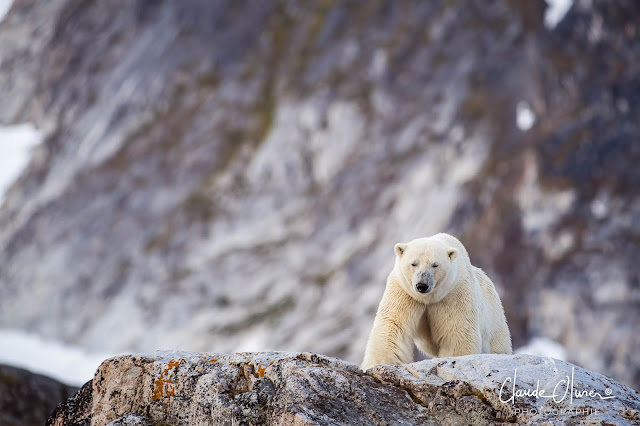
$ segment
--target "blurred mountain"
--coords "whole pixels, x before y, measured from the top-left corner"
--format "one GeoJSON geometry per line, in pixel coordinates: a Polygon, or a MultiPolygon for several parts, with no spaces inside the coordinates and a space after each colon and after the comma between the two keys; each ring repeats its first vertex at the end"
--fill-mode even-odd
{"type": "Polygon", "coordinates": [[[640,387],[640,265],[640,143],[640,4],[632,0],[577,2],[555,28],[544,27],[544,1],[277,1],[152,1],[16,0],[0,27],[0,121],[5,124],[32,121],[48,135],[0,209],[0,327],[20,328],[97,350],[176,348],[221,352],[262,349],[312,351],[359,362],[394,257],[393,244],[447,230],[461,238],[476,265],[485,269],[499,287],[516,347],[539,335],[565,345],[570,361],[640,387]]]}

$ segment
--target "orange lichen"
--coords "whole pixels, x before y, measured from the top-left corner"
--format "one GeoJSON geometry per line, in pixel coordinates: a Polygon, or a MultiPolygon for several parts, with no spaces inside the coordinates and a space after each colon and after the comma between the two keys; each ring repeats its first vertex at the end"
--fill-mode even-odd
{"type": "Polygon", "coordinates": [[[209,363],[214,363],[218,361],[218,359],[214,358],[212,359],[210,359],[205,362],[209,363]]]}
{"type": "Polygon", "coordinates": [[[164,378],[168,374],[170,370],[178,366],[181,360],[177,360],[171,359],[167,365],[167,367],[154,382],[154,388],[152,394],[152,400],[158,400],[164,397],[169,397],[174,396],[175,392],[175,382],[164,378]]]}
{"type": "Polygon", "coordinates": [[[152,395],[152,400],[158,400],[164,397],[172,397],[175,393],[175,384],[173,381],[159,378],[154,381],[154,389],[152,395]]]}
{"type": "Polygon", "coordinates": [[[271,365],[275,364],[274,363],[274,361],[272,361],[268,364],[271,365]]]}
{"type": "Polygon", "coordinates": [[[261,365],[258,365],[258,371],[259,377],[264,377],[266,369],[266,367],[263,368],[261,365]]]}

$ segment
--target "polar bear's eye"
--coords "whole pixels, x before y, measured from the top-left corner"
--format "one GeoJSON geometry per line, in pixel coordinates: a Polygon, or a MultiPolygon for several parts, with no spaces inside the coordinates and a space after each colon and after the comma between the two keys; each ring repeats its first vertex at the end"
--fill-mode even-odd
{"type": "Polygon", "coordinates": [[[440,265],[436,262],[435,264],[434,262],[432,266],[435,268],[439,266],[440,265]]]}
{"type": "Polygon", "coordinates": [[[411,265],[412,267],[416,267],[417,265],[416,261],[415,263],[414,261],[411,265]]]}

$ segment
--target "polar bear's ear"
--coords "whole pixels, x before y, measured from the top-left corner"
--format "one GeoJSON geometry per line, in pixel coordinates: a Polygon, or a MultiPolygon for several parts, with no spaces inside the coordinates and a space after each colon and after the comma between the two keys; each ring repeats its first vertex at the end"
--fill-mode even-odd
{"type": "Polygon", "coordinates": [[[407,244],[404,244],[400,243],[395,245],[394,249],[398,257],[401,257],[406,250],[407,246],[407,244]]]}
{"type": "Polygon", "coordinates": [[[456,258],[458,253],[456,249],[454,248],[449,248],[448,250],[447,248],[447,253],[451,261],[452,261],[456,258]]]}

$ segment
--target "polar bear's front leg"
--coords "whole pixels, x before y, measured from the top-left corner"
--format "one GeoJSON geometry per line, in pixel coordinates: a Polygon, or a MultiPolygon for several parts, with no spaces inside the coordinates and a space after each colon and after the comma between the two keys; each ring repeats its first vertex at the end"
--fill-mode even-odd
{"type": "Polygon", "coordinates": [[[361,366],[362,370],[366,370],[376,365],[395,365],[413,362],[413,344],[416,329],[424,307],[405,293],[395,282],[389,282],[379,306],[371,333],[366,348],[364,360],[361,366]]]}

